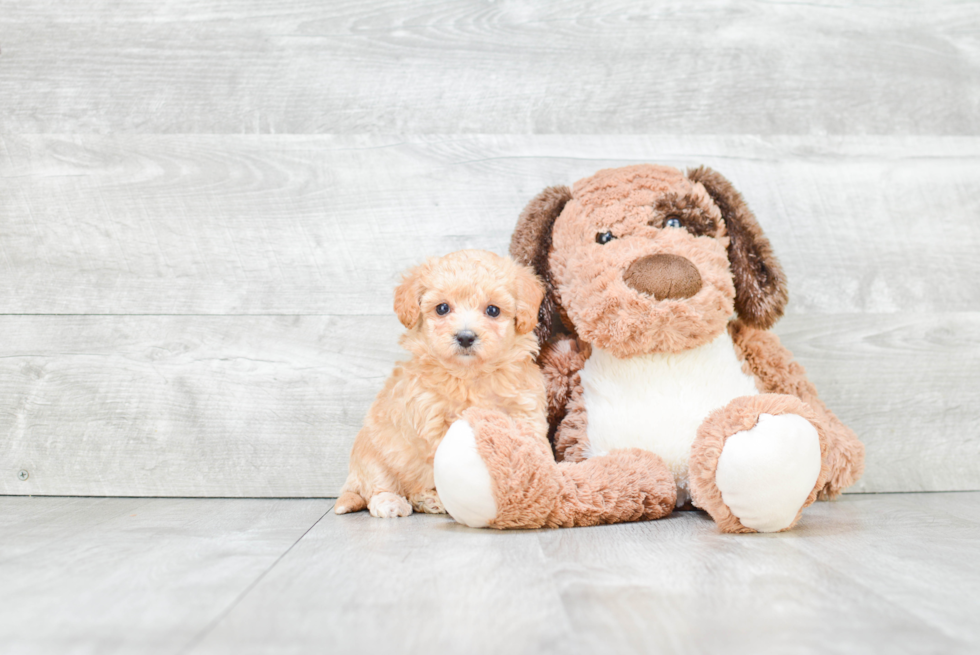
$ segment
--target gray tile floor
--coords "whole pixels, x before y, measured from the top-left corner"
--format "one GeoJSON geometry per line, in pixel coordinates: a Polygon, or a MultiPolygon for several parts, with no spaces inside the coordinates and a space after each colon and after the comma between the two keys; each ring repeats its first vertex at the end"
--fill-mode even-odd
{"type": "Polygon", "coordinates": [[[703,514],[686,512],[659,522],[567,530],[502,532],[467,530],[446,517],[420,516],[384,522],[362,514],[339,517],[330,512],[334,500],[292,500],[0,497],[0,653],[537,653],[544,652],[743,653],[950,653],[980,651],[978,546],[980,542],[980,492],[935,494],[854,495],[812,507],[797,531],[775,535],[722,536],[703,514]]]}

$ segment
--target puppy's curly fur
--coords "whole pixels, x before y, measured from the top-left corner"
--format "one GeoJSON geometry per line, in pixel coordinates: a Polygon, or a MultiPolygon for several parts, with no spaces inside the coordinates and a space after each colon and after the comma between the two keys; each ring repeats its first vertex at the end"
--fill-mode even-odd
{"type": "Polygon", "coordinates": [[[413,356],[398,365],[373,404],[353,445],[349,475],[334,511],[341,514],[368,508],[372,515],[383,518],[409,515],[414,510],[430,513],[445,513],[433,482],[433,457],[449,426],[469,407],[496,409],[532,424],[535,437],[547,444],[544,380],[535,360],[539,346],[533,333],[545,288],[530,269],[487,251],[465,250],[429,260],[408,272],[395,292],[395,311],[407,331],[399,341],[413,356]]]}

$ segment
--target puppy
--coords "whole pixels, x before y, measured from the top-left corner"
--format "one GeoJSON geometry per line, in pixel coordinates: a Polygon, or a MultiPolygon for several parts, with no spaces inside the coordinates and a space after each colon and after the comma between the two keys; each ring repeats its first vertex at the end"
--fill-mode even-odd
{"type": "Polygon", "coordinates": [[[334,509],[338,515],[367,508],[373,516],[384,518],[406,516],[413,512],[446,513],[433,482],[433,458],[450,425],[469,407],[496,409],[532,424],[536,437],[547,443],[544,379],[534,360],[539,346],[533,333],[545,288],[530,269],[487,251],[465,250],[429,260],[408,272],[395,292],[394,310],[407,330],[399,342],[413,357],[397,366],[373,404],[352,448],[349,476],[334,509]]]}

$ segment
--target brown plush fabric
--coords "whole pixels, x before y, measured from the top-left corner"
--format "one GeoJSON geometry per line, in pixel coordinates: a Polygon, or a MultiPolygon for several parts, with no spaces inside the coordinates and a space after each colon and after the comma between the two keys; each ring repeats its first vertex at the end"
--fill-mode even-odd
{"type": "Polygon", "coordinates": [[[557,428],[554,441],[556,458],[559,462],[563,461],[578,462],[588,458],[591,445],[588,434],[588,418],[584,398],[584,390],[582,385],[580,372],[576,372],[570,379],[570,394],[565,415],[557,428]]]}
{"type": "Polygon", "coordinates": [[[814,502],[820,489],[825,485],[829,474],[827,459],[828,440],[822,424],[809,406],[796,397],[783,394],[764,394],[737,398],[724,407],[713,412],[701,425],[692,448],[689,464],[689,483],[694,504],[709,513],[723,532],[734,533],[756,532],[751,528],[744,526],[723,502],[722,495],[715,482],[718,462],[727,439],[738,432],[750,429],[756,425],[759,415],[765,413],[773,415],[798,414],[812,423],[819,434],[822,463],[821,470],[816,483],[794,520],[784,531],[794,527],[802,514],[802,509],[814,502]]]}
{"type": "Polygon", "coordinates": [[[621,450],[579,463],[556,463],[545,443],[535,438],[531,427],[496,411],[472,408],[462,415],[474,429],[478,451],[490,474],[498,514],[489,526],[499,529],[584,526],[661,518],[670,514],[676,501],[676,487],[669,471],[657,455],[638,449],[621,450]]]}
{"type": "Polygon", "coordinates": [[[695,236],[718,236],[718,224],[711,216],[702,209],[700,199],[695,193],[689,192],[683,194],[673,192],[665,194],[655,202],[655,216],[648,224],[658,228],[664,228],[668,219],[676,218],[686,230],[695,236]]]}
{"type": "Polygon", "coordinates": [[[572,391],[578,383],[576,374],[583,367],[590,350],[586,347],[581,349],[574,339],[568,336],[564,336],[543,346],[538,359],[544,378],[547,397],[549,431],[548,435],[550,443],[555,444],[555,432],[565,415],[572,391]]]}
{"type": "Polygon", "coordinates": [[[728,180],[713,170],[704,166],[687,171],[687,176],[691,181],[701,184],[719,207],[725,222],[729,238],[728,253],[736,290],[735,307],[740,318],[748,324],[763,329],[771,327],[782,316],[788,297],[784,273],[757,221],[741,195],[728,180]]]}
{"type": "Polygon", "coordinates": [[[658,254],[639,258],[629,266],[624,274],[624,280],[629,287],[651,296],[658,300],[691,298],[701,289],[702,283],[697,267],[684,257],[671,254],[658,254]]]}
{"type": "Polygon", "coordinates": [[[545,189],[529,202],[521,214],[512,236],[510,254],[516,261],[532,268],[546,285],[546,295],[539,309],[536,333],[540,343],[545,344],[553,334],[553,316],[559,304],[555,287],[548,264],[548,258],[552,243],[552,227],[568,201],[572,199],[572,191],[566,186],[553,186],[545,189]]]}
{"type": "MultiPolygon", "coordinates": [[[[548,322],[538,335],[543,339],[556,334],[550,318],[556,313],[573,335],[566,346],[544,347],[539,360],[547,381],[549,426],[556,458],[563,463],[585,461],[591,449],[580,372],[593,346],[622,359],[641,354],[682,352],[708,343],[729,329],[746,373],[755,376],[761,393],[787,394],[782,404],[805,405],[821,436],[825,467],[820,498],[831,498],[857,479],[863,469],[864,445],[823,406],[801,368],[767,329],[781,317],[787,300],[786,279],[766,237],[741,195],[723,176],[705,166],[684,173],[670,167],[643,164],[603,170],[576,182],[571,192],[563,186],[546,189],[528,205],[521,217],[510,248],[515,258],[534,267],[548,287],[544,309],[548,322]],[[657,257],[678,257],[692,264],[701,285],[690,296],[687,289],[675,293],[673,279],[683,273],[662,274],[646,263],[657,257]],[[570,344],[578,344],[578,357],[570,344]],[[733,313],[741,318],[730,323],[733,313]]],[[[751,427],[761,411],[752,410],[751,427]]]]}
{"type": "Polygon", "coordinates": [[[654,352],[680,352],[709,342],[722,333],[734,312],[736,292],[728,259],[728,238],[724,231],[722,213],[703,187],[690,181],[677,169],[650,165],[639,165],[601,171],[574,184],[574,199],[567,203],[553,226],[548,264],[550,278],[557,291],[563,311],[578,338],[621,358],[654,352]],[[691,297],[659,300],[630,286],[624,277],[631,265],[642,258],[659,255],[673,255],[684,258],[696,268],[701,281],[700,289],[691,297]],[[670,199],[672,206],[684,202],[683,213],[675,208],[668,210],[681,222],[679,226],[667,226],[668,216],[661,208],[664,197],[670,199]],[[699,234],[711,224],[718,228],[710,234],[699,234]],[[690,231],[682,220],[691,220],[690,231]]]}
{"type": "Polygon", "coordinates": [[[812,409],[824,431],[828,442],[827,462],[829,473],[825,486],[820,490],[820,499],[826,500],[835,498],[847,487],[859,479],[864,469],[865,448],[853,431],[839,420],[820,399],[814,386],[808,379],[804,367],[794,360],[792,355],[772,332],[751,327],[740,321],[733,321],[728,328],[746,373],[755,376],[759,390],[765,393],[789,394],[798,397],[812,409]]]}

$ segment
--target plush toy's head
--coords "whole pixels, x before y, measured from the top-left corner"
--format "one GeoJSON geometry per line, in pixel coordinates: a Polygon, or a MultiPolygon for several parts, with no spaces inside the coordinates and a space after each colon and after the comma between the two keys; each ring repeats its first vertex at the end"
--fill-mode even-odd
{"type": "Polygon", "coordinates": [[[551,186],[531,201],[521,216],[512,240],[511,253],[517,260],[534,268],[547,285],[547,295],[542,307],[538,335],[542,342],[552,336],[551,315],[556,309],[568,329],[584,340],[621,358],[650,352],[677,352],[708,343],[721,333],[735,313],[747,324],[768,329],[782,314],[787,298],[782,270],[761,230],[739,193],[720,174],[703,167],[683,173],[672,168],[650,164],[603,170],[574,184],[574,189],[551,186]]]}

